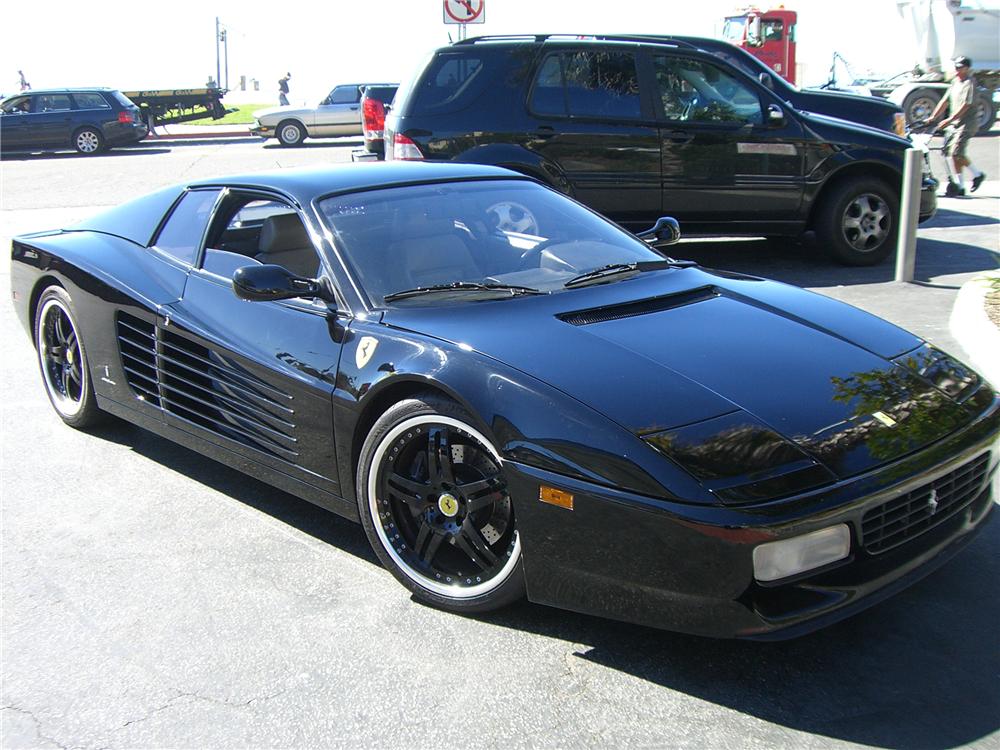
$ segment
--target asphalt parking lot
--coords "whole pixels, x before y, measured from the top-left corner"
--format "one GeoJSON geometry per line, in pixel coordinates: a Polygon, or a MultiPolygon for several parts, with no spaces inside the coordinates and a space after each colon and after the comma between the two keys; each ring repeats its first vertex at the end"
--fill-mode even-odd
{"type": "MultiPolygon", "coordinates": [[[[0,400],[0,571],[2,579],[0,743],[4,748],[235,747],[559,747],[826,748],[862,746],[901,748],[1000,747],[1000,598],[1000,522],[995,521],[959,557],[912,588],[852,619],[796,641],[772,644],[716,641],[610,622],[524,603],[485,617],[460,617],[417,605],[379,564],[359,527],[185,449],[121,422],[88,434],[65,428],[47,403],[29,341],[7,302],[0,306],[3,396],[0,400]]],[[[991,178],[973,198],[941,200],[939,216],[920,230],[916,285],[893,284],[893,268],[846,269],[815,258],[809,247],[765,241],[683,243],[674,254],[712,265],[774,277],[868,308],[963,356],[947,318],[958,286],[984,270],[997,268],[1000,216],[1000,130],[975,140],[972,156],[991,178]]],[[[12,234],[57,226],[166,184],[223,173],[347,161],[355,141],[313,142],[294,150],[247,140],[227,142],[154,142],[92,158],[58,155],[5,158],[0,169],[0,242],[6,249],[12,234]]],[[[0,263],[0,287],[9,301],[9,268],[0,263]]]]}

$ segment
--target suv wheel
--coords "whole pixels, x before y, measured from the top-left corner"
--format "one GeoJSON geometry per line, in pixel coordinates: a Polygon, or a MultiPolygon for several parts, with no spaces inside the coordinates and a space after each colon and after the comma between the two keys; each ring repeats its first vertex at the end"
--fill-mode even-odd
{"type": "Polygon", "coordinates": [[[101,133],[97,129],[90,127],[86,127],[79,130],[74,134],[73,141],[73,145],[77,152],[86,155],[92,155],[98,153],[104,149],[104,139],[101,133]]]}
{"type": "Polygon", "coordinates": [[[833,186],[821,205],[817,225],[817,232],[820,242],[824,243],[833,258],[847,265],[860,266],[876,265],[886,259],[895,246],[898,232],[898,194],[890,188],[888,184],[878,178],[854,177],[833,186]]]}
{"type": "Polygon", "coordinates": [[[281,122],[276,131],[278,141],[284,146],[296,146],[302,143],[305,137],[305,132],[303,127],[300,123],[290,120],[281,122]]]}

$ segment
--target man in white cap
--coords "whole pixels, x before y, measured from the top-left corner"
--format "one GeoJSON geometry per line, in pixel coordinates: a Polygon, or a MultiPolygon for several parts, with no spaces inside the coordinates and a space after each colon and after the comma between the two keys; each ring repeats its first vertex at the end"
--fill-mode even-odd
{"type": "Polygon", "coordinates": [[[964,56],[954,59],[955,75],[946,94],[940,101],[928,121],[933,124],[942,116],[946,107],[950,110],[949,116],[941,122],[941,127],[947,130],[945,150],[954,167],[954,174],[950,175],[945,194],[948,197],[958,197],[966,195],[962,169],[967,167],[973,176],[970,192],[975,192],[980,186],[985,178],[985,174],[973,166],[967,154],[968,141],[978,131],[978,114],[975,105],[975,80],[971,74],[971,60],[964,56]]]}

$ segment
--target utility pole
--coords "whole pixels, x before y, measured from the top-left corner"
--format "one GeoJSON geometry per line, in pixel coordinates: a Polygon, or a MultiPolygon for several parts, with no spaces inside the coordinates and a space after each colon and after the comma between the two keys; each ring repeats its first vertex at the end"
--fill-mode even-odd
{"type": "Polygon", "coordinates": [[[221,85],[220,54],[219,48],[220,32],[220,25],[219,18],[215,17],[215,40],[216,62],[216,86],[218,89],[221,85]]]}
{"type": "Polygon", "coordinates": [[[221,40],[223,44],[224,60],[225,88],[227,90],[229,89],[228,68],[228,36],[227,29],[223,28],[221,32],[221,40]]]}

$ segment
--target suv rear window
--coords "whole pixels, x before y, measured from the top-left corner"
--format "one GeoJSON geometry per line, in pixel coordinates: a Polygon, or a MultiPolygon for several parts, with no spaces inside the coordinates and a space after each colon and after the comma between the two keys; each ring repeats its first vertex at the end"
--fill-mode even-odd
{"type": "Polygon", "coordinates": [[[115,91],[111,92],[114,98],[118,103],[124,107],[129,108],[134,108],[137,106],[127,97],[119,91],[115,91]]]}
{"type": "Polygon", "coordinates": [[[106,101],[103,96],[95,92],[75,92],[73,96],[78,109],[110,109],[110,105],[106,101]]]}
{"type": "Polygon", "coordinates": [[[434,58],[412,93],[413,98],[410,113],[444,111],[459,104],[464,100],[477,95],[486,85],[482,58],[463,55],[440,54],[434,58]]]}

